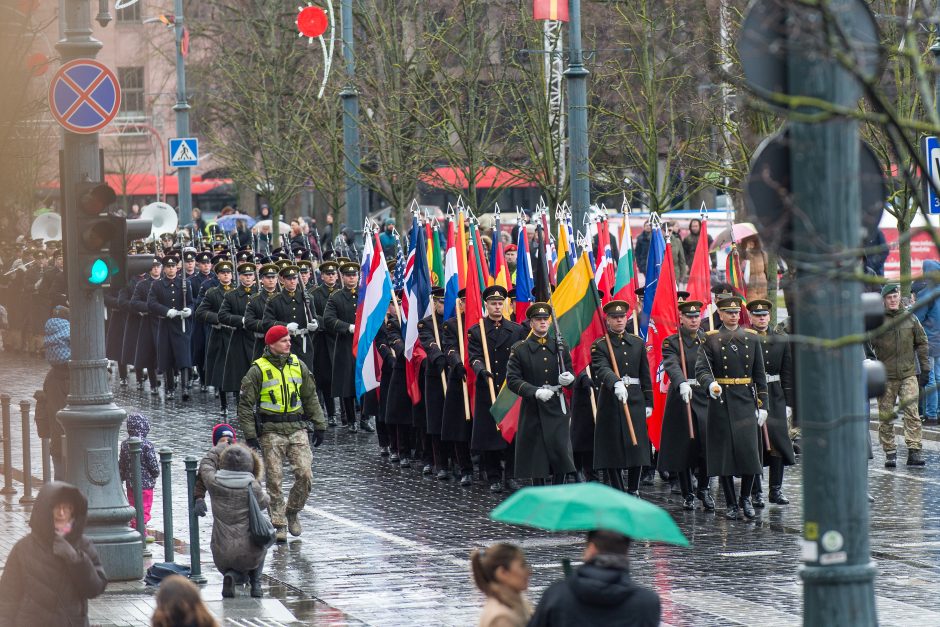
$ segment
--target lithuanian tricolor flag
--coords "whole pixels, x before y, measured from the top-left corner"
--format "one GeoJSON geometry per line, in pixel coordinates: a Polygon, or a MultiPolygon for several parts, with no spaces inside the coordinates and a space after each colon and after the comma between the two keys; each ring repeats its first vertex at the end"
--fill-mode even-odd
{"type": "Polygon", "coordinates": [[[559,331],[571,350],[574,373],[580,373],[591,361],[590,347],[592,342],[603,335],[604,331],[600,309],[600,298],[594,282],[594,274],[588,254],[584,251],[576,263],[556,288],[552,298],[559,331]]]}

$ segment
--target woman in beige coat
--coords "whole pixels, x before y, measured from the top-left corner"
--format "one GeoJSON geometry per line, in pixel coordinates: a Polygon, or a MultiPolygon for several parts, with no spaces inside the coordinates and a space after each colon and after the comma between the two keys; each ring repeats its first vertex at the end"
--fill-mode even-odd
{"type": "Polygon", "coordinates": [[[531,571],[520,548],[509,543],[497,543],[487,548],[473,551],[471,555],[471,567],[474,580],[479,589],[488,597],[480,616],[479,627],[524,627],[532,614],[532,607],[522,593],[527,589],[531,571]]]}

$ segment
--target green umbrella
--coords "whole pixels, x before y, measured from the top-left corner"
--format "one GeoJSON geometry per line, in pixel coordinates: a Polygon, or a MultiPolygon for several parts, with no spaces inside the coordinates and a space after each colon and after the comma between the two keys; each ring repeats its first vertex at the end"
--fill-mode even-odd
{"type": "Polygon", "coordinates": [[[490,513],[490,518],[497,521],[534,527],[552,531],[586,531],[603,529],[617,532],[636,540],[660,541],[687,547],[689,543],[667,511],[653,504],[602,484],[591,482],[563,485],[525,488],[514,493],[490,513]]]}

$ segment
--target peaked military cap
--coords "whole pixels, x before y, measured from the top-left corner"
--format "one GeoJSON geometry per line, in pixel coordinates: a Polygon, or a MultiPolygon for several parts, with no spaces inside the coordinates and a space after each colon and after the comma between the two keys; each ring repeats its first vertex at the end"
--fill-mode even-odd
{"type": "Polygon", "coordinates": [[[279,277],[287,279],[296,278],[300,269],[297,265],[292,264],[288,262],[287,264],[279,264],[280,267],[279,272],[279,277]]]}
{"type": "Polygon", "coordinates": [[[483,290],[482,294],[481,294],[483,301],[497,300],[501,301],[506,299],[508,292],[506,288],[500,285],[492,285],[483,290]]]}
{"type": "Polygon", "coordinates": [[[340,264],[339,268],[341,273],[345,275],[354,275],[358,273],[360,268],[359,264],[355,262],[350,260],[346,260],[340,264]]]}
{"type": "Polygon", "coordinates": [[[701,315],[703,303],[699,301],[690,301],[684,300],[678,304],[678,308],[681,314],[690,317],[697,317],[701,315]]]}
{"type": "Polygon", "coordinates": [[[255,274],[256,268],[254,264],[250,262],[240,262],[237,267],[238,274],[255,274]]]}
{"type": "Polygon", "coordinates": [[[551,317],[552,311],[551,307],[549,304],[542,302],[535,302],[530,305],[526,312],[527,319],[545,319],[551,317]]]}
{"type": "Polygon", "coordinates": [[[298,267],[300,272],[305,273],[309,273],[312,269],[313,264],[310,260],[306,259],[299,259],[295,261],[298,267]]]}
{"type": "Polygon", "coordinates": [[[214,265],[213,269],[216,274],[224,272],[233,272],[233,263],[229,260],[222,260],[214,265]]]}
{"type": "Polygon", "coordinates": [[[198,253],[195,257],[196,262],[201,263],[210,263],[212,260],[212,253],[205,251],[198,253]]]}
{"type": "Polygon", "coordinates": [[[445,289],[442,287],[433,287],[431,291],[432,297],[437,300],[442,300],[445,296],[445,289]]]}
{"type": "Polygon", "coordinates": [[[755,299],[748,302],[746,307],[750,313],[757,314],[769,314],[772,308],[772,304],[769,300],[763,299],[755,299]]]}
{"type": "Polygon", "coordinates": [[[321,274],[325,274],[336,273],[338,269],[338,262],[331,260],[327,260],[320,263],[319,269],[321,274]]]}
{"type": "Polygon", "coordinates": [[[677,298],[679,302],[685,301],[686,300],[690,297],[690,293],[687,291],[683,291],[679,290],[681,291],[677,291],[677,298]]]}
{"type": "Polygon", "coordinates": [[[603,308],[604,313],[609,316],[625,316],[629,312],[630,306],[626,301],[620,300],[610,300],[603,308]]]}
{"type": "Polygon", "coordinates": [[[740,311],[741,303],[740,297],[735,294],[725,292],[727,293],[720,293],[715,295],[716,304],[719,310],[724,311],[735,312],[740,311]]]}
{"type": "Polygon", "coordinates": [[[269,277],[273,276],[277,276],[278,272],[278,268],[276,264],[272,262],[270,262],[262,265],[259,269],[259,273],[261,276],[265,276],[269,277]]]}

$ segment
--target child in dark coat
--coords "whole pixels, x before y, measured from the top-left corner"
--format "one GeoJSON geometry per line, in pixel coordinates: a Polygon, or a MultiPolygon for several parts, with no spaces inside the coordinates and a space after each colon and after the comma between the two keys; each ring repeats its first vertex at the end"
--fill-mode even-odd
{"type": "MultiPolygon", "coordinates": [[[[160,473],[160,465],[153,444],[147,439],[150,429],[150,424],[146,417],[139,413],[135,413],[128,416],[126,426],[129,437],[138,437],[141,441],[141,474],[143,518],[146,525],[150,520],[154,489],[156,481],[160,473]]],[[[121,445],[119,459],[120,480],[125,481],[128,501],[131,506],[135,505],[133,488],[131,482],[133,477],[132,460],[128,442],[126,439],[121,445]]],[[[130,521],[130,526],[136,529],[136,519],[130,521]]],[[[148,535],[148,541],[152,541],[148,535]]]]}

